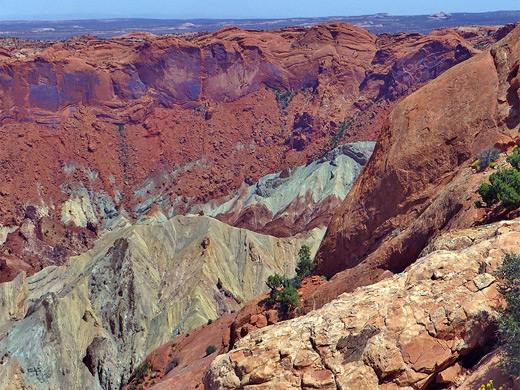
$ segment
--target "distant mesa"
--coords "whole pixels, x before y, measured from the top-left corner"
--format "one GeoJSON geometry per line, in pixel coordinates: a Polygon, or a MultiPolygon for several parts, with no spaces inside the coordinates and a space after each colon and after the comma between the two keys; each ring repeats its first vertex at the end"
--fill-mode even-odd
{"type": "Polygon", "coordinates": [[[38,28],[30,30],[34,33],[49,32],[55,31],[55,28],[47,27],[49,28],[38,28]]]}
{"type": "Polygon", "coordinates": [[[427,17],[427,20],[431,21],[435,21],[448,20],[452,18],[452,14],[444,12],[440,12],[438,13],[432,14],[427,17]]]}

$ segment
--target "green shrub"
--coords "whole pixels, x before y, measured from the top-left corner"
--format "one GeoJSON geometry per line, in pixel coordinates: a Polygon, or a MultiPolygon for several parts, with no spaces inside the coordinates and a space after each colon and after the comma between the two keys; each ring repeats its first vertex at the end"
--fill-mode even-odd
{"type": "Polygon", "coordinates": [[[206,113],[208,108],[204,105],[201,105],[194,108],[194,112],[201,114],[204,117],[206,113]]]}
{"type": "Polygon", "coordinates": [[[135,368],[132,376],[136,379],[137,382],[141,381],[142,379],[146,374],[146,372],[152,369],[152,366],[150,362],[147,362],[140,365],[136,368],[135,368]]]}
{"type": "Polygon", "coordinates": [[[282,111],[286,109],[292,100],[296,95],[296,93],[289,90],[288,90],[266,87],[267,90],[269,90],[273,91],[279,109],[282,111]]]}
{"type": "Polygon", "coordinates": [[[292,309],[300,308],[300,298],[297,291],[301,284],[301,281],[306,277],[311,275],[315,266],[310,255],[310,248],[304,244],[300,249],[298,254],[299,258],[296,268],[296,276],[292,278],[288,278],[287,276],[278,274],[270,275],[267,280],[266,283],[270,290],[268,301],[269,304],[273,305],[279,302],[284,316],[292,309]]]}
{"type": "Polygon", "coordinates": [[[206,349],[205,353],[206,351],[206,356],[208,356],[215,352],[216,352],[217,348],[215,345],[209,345],[209,347],[208,345],[206,349]]]}
{"type": "MultiPolygon", "coordinates": [[[[489,178],[489,183],[482,183],[478,190],[483,202],[488,207],[498,202],[503,206],[512,209],[520,207],[520,172],[519,168],[520,160],[520,150],[517,146],[513,151],[513,154],[507,157],[507,161],[512,167],[499,167],[496,172],[492,173],[489,178]]],[[[477,208],[483,203],[475,204],[477,208]]]]}
{"type": "Polygon", "coordinates": [[[303,245],[300,249],[298,254],[299,256],[299,260],[296,267],[296,271],[297,277],[301,280],[306,277],[311,275],[312,271],[315,266],[311,258],[310,253],[310,249],[307,245],[303,245]]]}
{"type": "Polygon", "coordinates": [[[508,253],[504,257],[501,265],[497,270],[496,275],[501,281],[499,285],[499,291],[503,296],[506,302],[507,308],[502,312],[498,322],[498,332],[499,338],[503,347],[503,358],[502,367],[507,374],[514,376],[520,375],[520,277],[520,255],[508,253]]]}
{"type": "Polygon", "coordinates": [[[351,117],[348,122],[344,120],[344,121],[340,122],[339,126],[337,130],[332,136],[329,143],[329,147],[333,149],[337,146],[340,141],[347,135],[346,131],[350,128],[354,121],[351,117]]]}
{"type": "Polygon", "coordinates": [[[486,203],[492,203],[499,201],[504,206],[510,208],[516,208],[520,203],[520,171],[514,168],[499,168],[495,173],[491,174],[489,180],[491,185],[485,185],[485,183],[479,188],[479,192],[486,203]]]}
{"type": "Polygon", "coordinates": [[[296,287],[292,286],[288,286],[283,289],[283,290],[280,296],[280,302],[283,308],[286,308],[286,312],[287,310],[293,308],[291,309],[299,308],[300,306],[300,298],[298,293],[296,287]]]}
{"type": "Polygon", "coordinates": [[[207,323],[208,325],[212,324],[213,320],[211,319],[212,318],[208,319],[207,323]]]}
{"type": "Polygon", "coordinates": [[[509,155],[506,159],[506,160],[511,166],[517,170],[520,170],[520,149],[519,147],[515,147],[511,155],[509,155]]]}

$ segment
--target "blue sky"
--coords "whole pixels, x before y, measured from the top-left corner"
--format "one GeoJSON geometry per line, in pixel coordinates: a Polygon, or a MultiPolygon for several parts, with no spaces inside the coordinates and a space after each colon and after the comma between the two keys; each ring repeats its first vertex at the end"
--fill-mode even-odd
{"type": "Polygon", "coordinates": [[[128,17],[177,18],[277,18],[319,16],[349,16],[379,13],[388,13],[396,15],[429,14],[442,11],[449,12],[480,12],[502,10],[520,10],[520,0],[369,0],[268,0],[258,1],[236,0],[125,0],[0,0],[0,20],[51,20],[128,17]]]}

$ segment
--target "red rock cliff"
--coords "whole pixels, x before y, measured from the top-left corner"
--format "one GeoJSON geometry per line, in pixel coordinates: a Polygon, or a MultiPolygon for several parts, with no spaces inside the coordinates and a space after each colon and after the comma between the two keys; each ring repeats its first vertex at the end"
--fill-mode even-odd
{"type": "Polygon", "coordinates": [[[473,204],[478,186],[486,178],[481,174],[473,174],[470,167],[477,153],[485,147],[494,146],[504,150],[518,142],[519,118],[519,103],[520,27],[516,27],[509,35],[486,52],[451,69],[399,103],[390,115],[384,127],[373,155],[359,179],[333,218],[317,256],[317,272],[331,276],[343,270],[308,302],[308,308],[322,304],[337,294],[374,281],[383,276],[402,271],[415,260],[431,238],[447,228],[470,226],[479,217],[473,204]]]}
{"type": "Polygon", "coordinates": [[[30,204],[40,207],[51,220],[69,222],[92,230],[124,210],[132,215],[145,213],[154,203],[167,215],[183,213],[189,205],[231,193],[245,181],[251,183],[266,174],[304,163],[330,147],[331,142],[374,139],[387,112],[401,98],[454,65],[478,52],[457,31],[436,32],[429,35],[405,34],[374,36],[365,30],[342,23],[330,23],[309,28],[291,28],[273,32],[247,31],[231,28],[187,39],[138,33],[107,40],[87,36],[56,43],[42,43],[4,39],[0,70],[0,224],[15,228],[21,226],[30,204]],[[342,139],[339,135],[341,122],[346,123],[342,139]]]}

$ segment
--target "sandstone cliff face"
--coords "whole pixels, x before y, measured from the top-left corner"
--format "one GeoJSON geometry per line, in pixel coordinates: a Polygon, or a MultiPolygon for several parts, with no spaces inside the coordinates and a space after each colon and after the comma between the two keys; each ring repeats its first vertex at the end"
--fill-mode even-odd
{"type": "Polygon", "coordinates": [[[265,389],[305,389],[309,388],[370,390],[379,389],[426,389],[431,383],[450,384],[449,371],[471,366],[485,352],[480,348],[494,337],[494,321],[497,309],[501,304],[493,271],[506,252],[517,251],[517,243],[520,238],[520,220],[503,222],[443,235],[436,239],[422,256],[404,272],[389,279],[346,293],[319,309],[304,316],[253,332],[238,342],[235,349],[214,359],[205,381],[206,389],[230,389],[254,387],[265,389]]]}
{"type": "MultiPolygon", "coordinates": [[[[274,272],[289,274],[293,272],[298,251],[303,241],[296,239],[281,239],[231,227],[208,217],[176,217],[168,221],[158,213],[149,218],[148,223],[126,226],[103,236],[89,252],[71,259],[63,266],[50,266],[30,277],[22,273],[12,281],[0,285],[0,356],[4,356],[0,370],[0,389],[9,389],[17,382],[40,389],[65,388],[117,389],[127,381],[133,368],[153,349],[176,335],[206,323],[209,318],[215,318],[240,308],[245,302],[266,291],[265,279],[274,272]]],[[[321,237],[313,237],[312,241],[318,242],[321,237]]]]}
{"type": "Polygon", "coordinates": [[[473,206],[476,188],[486,177],[472,172],[470,165],[479,151],[492,145],[505,150],[517,142],[519,123],[519,97],[518,69],[520,62],[520,27],[516,27],[509,35],[486,52],[451,69],[398,104],[388,118],[371,159],[353,188],[332,219],[317,257],[318,264],[317,273],[331,275],[343,270],[325,290],[318,291],[314,300],[308,307],[326,302],[341,292],[378,280],[385,270],[394,273],[401,271],[414,261],[430,239],[441,231],[456,227],[466,227],[481,217],[473,206]]]}
{"type": "Polygon", "coordinates": [[[88,36],[41,47],[36,44],[28,48],[9,47],[10,56],[0,62],[0,113],[2,140],[10,148],[3,148],[0,157],[1,183],[0,204],[4,211],[0,223],[12,225],[20,220],[20,210],[25,203],[46,204],[51,214],[59,219],[71,210],[96,224],[123,208],[131,213],[141,210],[150,198],[167,211],[182,212],[185,205],[228,194],[246,179],[254,182],[263,175],[305,163],[308,156],[316,156],[339,130],[340,122],[345,121],[350,125],[344,132],[345,140],[373,140],[383,117],[398,98],[478,51],[456,33],[421,36],[413,34],[379,38],[361,29],[341,23],[330,23],[308,29],[288,29],[276,32],[255,32],[229,28],[188,41],[177,37],[132,36],[103,40],[88,36]],[[15,179],[21,174],[27,179],[21,183],[15,179]],[[407,77],[411,68],[415,77],[407,77]]]}

